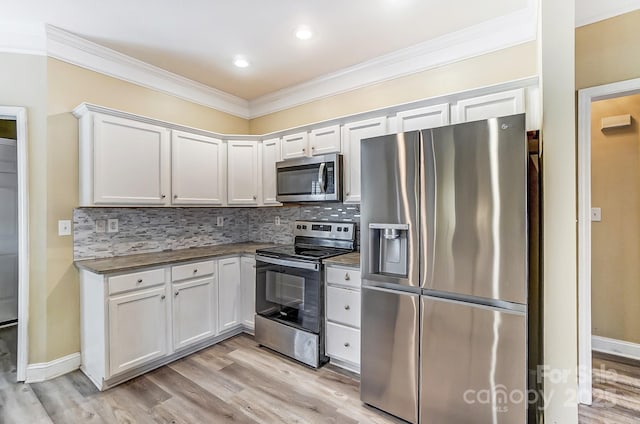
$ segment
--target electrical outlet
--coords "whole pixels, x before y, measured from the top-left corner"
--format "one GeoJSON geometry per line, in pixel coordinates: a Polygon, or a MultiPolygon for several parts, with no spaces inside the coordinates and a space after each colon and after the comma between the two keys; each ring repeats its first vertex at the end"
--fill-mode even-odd
{"type": "Polygon", "coordinates": [[[103,219],[101,219],[95,221],[95,232],[98,233],[105,233],[106,231],[107,221],[103,219]]]}
{"type": "Polygon", "coordinates": [[[61,236],[66,236],[71,235],[71,221],[69,220],[59,220],[58,223],[58,235],[61,236]]]}
{"type": "Polygon", "coordinates": [[[592,208],[591,211],[591,221],[596,222],[600,222],[602,219],[601,212],[601,208],[592,208]]]}
{"type": "Polygon", "coordinates": [[[275,219],[275,225],[277,226],[281,225],[280,217],[278,216],[276,216],[275,219]]]}
{"type": "Polygon", "coordinates": [[[217,219],[217,226],[222,227],[224,224],[224,217],[220,216],[218,216],[217,219]]]}
{"type": "Polygon", "coordinates": [[[108,219],[107,224],[107,232],[112,233],[117,233],[119,230],[119,223],[117,218],[113,219],[108,219]]]}

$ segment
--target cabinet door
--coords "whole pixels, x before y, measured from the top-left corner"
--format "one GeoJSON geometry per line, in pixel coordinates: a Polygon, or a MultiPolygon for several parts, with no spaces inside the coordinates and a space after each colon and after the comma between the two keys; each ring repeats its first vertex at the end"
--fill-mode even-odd
{"type": "Polygon", "coordinates": [[[282,137],[282,154],[283,160],[304,157],[309,155],[307,150],[308,146],[308,134],[309,133],[305,132],[298,133],[289,135],[282,137]]]}
{"type": "Polygon", "coordinates": [[[135,292],[109,298],[108,302],[109,316],[109,350],[110,376],[112,376],[142,365],[164,356],[168,353],[168,325],[169,313],[168,302],[166,298],[166,287],[162,286],[157,288],[135,292]]]}
{"type": "Polygon", "coordinates": [[[228,141],[228,205],[257,205],[258,201],[258,147],[257,142],[251,141],[228,141]]]}
{"type": "Polygon", "coordinates": [[[433,128],[441,126],[448,125],[450,121],[449,116],[449,104],[440,104],[442,105],[437,105],[404,111],[397,113],[397,124],[398,132],[405,132],[433,128]]]}
{"type": "Polygon", "coordinates": [[[243,324],[252,329],[254,328],[255,302],[255,282],[256,278],[255,259],[246,257],[242,257],[241,260],[242,300],[242,308],[243,324]]]}
{"type": "Polygon", "coordinates": [[[276,162],[281,161],[281,143],[279,138],[264,140],[262,143],[262,180],[263,204],[268,205],[281,205],[276,199],[277,192],[276,179],[276,162]]]}
{"type": "Polygon", "coordinates": [[[328,127],[319,129],[315,129],[310,132],[309,139],[309,143],[312,155],[320,155],[332,153],[339,153],[341,150],[341,141],[340,126],[338,125],[328,127]]]}
{"type": "Polygon", "coordinates": [[[214,336],[217,330],[216,316],[217,300],[215,277],[192,280],[177,284],[173,284],[173,346],[175,351],[207,338],[214,336]]]}
{"type": "Polygon", "coordinates": [[[222,259],[218,261],[218,274],[219,278],[218,283],[218,333],[235,328],[241,324],[241,301],[242,297],[241,290],[241,279],[240,258],[236,257],[232,258],[222,259]]]}
{"type": "Polygon", "coordinates": [[[481,120],[497,117],[511,115],[525,112],[525,95],[524,89],[517,89],[463,100],[457,102],[457,123],[481,120]]]}
{"type": "Polygon", "coordinates": [[[224,205],[225,169],[226,158],[224,144],[221,140],[209,137],[173,130],[171,146],[172,158],[171,164],[172,178],[172,203],[176,205],[224,205]]]}
{"type": "Polygon", "coordinates": [[[94,201],[96,205],[116,204],[139,205],[168,205],[168,200],[170,163],[169,150],[170,138],[168,129],[157,126],[126,119],[96,114],[94,120],[94,201]]]}
{"type": "Polygon", "coordinates": [[[343,128],[343,138],[345,147],[343,164],[344,168],[345,203],[360,203],[360,176],[361,172],[360,155],[360,143],[362,139],[383,135],[387,133],[387,122],[386,117],[382,117],[346,124],[343,128]]]}

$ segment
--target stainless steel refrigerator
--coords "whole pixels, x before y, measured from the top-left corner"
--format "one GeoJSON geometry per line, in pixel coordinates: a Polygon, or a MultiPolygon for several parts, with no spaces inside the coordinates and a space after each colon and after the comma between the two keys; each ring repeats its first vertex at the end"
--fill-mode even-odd
{"type": "Polygon", "coordinates": [[[527,138],[524,114],[363,140],[361,147],[362,178],[361,237],[363,283],[362,296],[361,398],[366,403],[413,423],[461,424],[470,422],[502,424],[536,422],[536,405],[528,408],[528,391],[538,389],[534,374],[541,352],[538,269],[538,203],[539,165],[537,151],[531,151],[527,138]]]}

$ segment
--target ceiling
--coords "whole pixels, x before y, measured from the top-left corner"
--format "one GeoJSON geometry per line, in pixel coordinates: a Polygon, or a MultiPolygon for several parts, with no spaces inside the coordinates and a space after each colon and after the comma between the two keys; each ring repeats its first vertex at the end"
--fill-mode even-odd
{"type": "Polygon", "coordinates": [[[46,23],[179,75],[248,100],[254,99],[419,43],[515,12],[526,7],[529,0],[493,0],[486,2],[470,0],[186,0],[182,2],[147,0],[80,1],[76,0],[23,0],[4,3],[1,19],[10,19],[14,22],[46,23]],[[310,26],[315,36],[305,42],[294,37],[296,27],[302,24],[310,26]],[[252,64],[242,70],[232,65],[235,55],[244,55],[252,64]]]}
{"type": "MultiPolygon", "coordinates": [[[[186,0],[182,2],[150,0],[16,0],[4,3],[0,19],[0,51],[34,51],[34,46],[46,43],[45,51],[54,57],[167,92],[241,116],[258,116],[318,98],[455,61],[535,39],[538,0],[186,0]],[[302,24],[310,26],[315,36],[305,42],[294,37],[295,28],[302,24]],[[68,44],[50,51],[50,39],[39,34],[46,23],[48,36],[54,28],[57,40],[68,44]],[[118,57],[114,58],[108,48],[156,67],[133,65],[118,57]],[[246,57],[252,65],[243,69],[233,66],[233,60],[238,54],[246,57]],[[103,46],[93,50],[84,40],[103,46]],[[93,59],[87,59],[84,49],[92,50],[93,59]],[[68,54],[72,44],[80,56],[68,54]],[[157,68],[170,72],[158,76],[157,68]]],[[[640,8],[640,0],[576,0],[576,24],[583,25],[640,8]]]]}

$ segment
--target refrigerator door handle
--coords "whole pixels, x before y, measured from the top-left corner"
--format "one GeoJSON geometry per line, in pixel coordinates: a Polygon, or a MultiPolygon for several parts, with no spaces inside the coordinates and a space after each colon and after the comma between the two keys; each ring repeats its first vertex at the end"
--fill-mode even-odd
{"type": "Polygon", "coordinates": [[[433,274],[433,270],[435,262],[435,251],[436,235],[435,231],[437,218],[437,174],[433,136],[432,130],[426,130],[421,133],[422,137],[421,160],[420,176],[421,180],[421,206],[420,210],[421,230],[421,264],[422,267],[421,272],[421,288],[427,288],[432,286],[433,274]]]}

